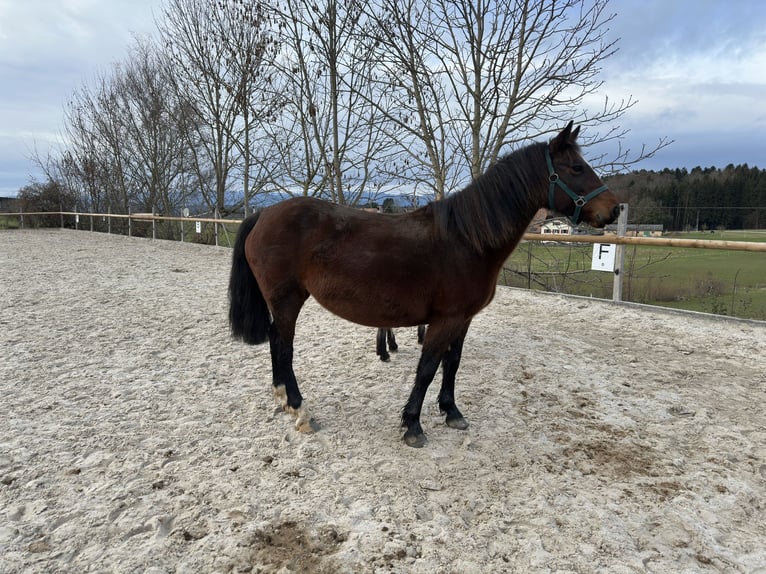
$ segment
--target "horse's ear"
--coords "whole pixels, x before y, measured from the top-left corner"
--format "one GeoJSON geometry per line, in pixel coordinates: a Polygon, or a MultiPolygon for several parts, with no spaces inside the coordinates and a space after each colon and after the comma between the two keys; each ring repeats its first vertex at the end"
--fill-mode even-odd
{"type": "Polygon", "coordinates": [[[551,141],[550,146],[551,152],[554,153],[562,151],[566,148],[574,143],[578,134],[579,134],[580,126],[579,126],[572,131],[573,121],[570,121],[564,129],[551,141]]]}

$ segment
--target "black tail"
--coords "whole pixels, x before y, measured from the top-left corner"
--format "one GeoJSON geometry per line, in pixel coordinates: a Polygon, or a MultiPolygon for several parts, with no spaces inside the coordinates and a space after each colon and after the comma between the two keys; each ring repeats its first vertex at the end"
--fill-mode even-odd
{"type": "Polygon", "coordinates": [[[271,321],[269,309],[246,259],[245,252],[246,239],[256,224],[261,213],[257,212],[244,220],[239,229],[233,250],[232,263],[229,285],[229,322],[232,336],[248,344],[254,345],[266,342],[271,321]]]}

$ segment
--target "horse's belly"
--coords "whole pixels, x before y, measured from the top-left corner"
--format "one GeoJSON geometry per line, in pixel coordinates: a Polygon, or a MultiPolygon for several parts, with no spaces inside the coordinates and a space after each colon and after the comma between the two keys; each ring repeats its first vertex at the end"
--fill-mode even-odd
{"type": "Polygon", "coordinates": [[[308,285],[310,294],[326,309],[336,315],[352,322],[373,327],[397,327],[423,324],[427,315],[427,304],[425,299],[397,286],[386,288],[380,285],[366,285],[359,281],[338,282],[326,280],[318,284],[308,285]]]}

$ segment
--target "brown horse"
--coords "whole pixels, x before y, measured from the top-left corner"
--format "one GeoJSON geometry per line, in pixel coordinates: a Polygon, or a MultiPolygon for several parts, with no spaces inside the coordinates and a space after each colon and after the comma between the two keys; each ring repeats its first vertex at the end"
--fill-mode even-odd
{"type": "Polygon", "coordinates": [[[599,228],[613,221],[619,213],[619,202],[582,158],[571,123],[550,142],[527,145],[498,161],[463,190],[415,211],[396,215],[370,213],[306,197],[291,199],[269,207],[247,218],[240,227],[234,248],[229,288],[231,335],[249,344],[270,343],[274,392],[284,409],[297,415],[296,429],[311,431],[313,423],[301,396],[292,366],[295,326],[301,308],[310,295],[331,312],[350,321],[380,329],[428,324],[413,388],[401,416],[405,443],[418,448],[427,441],[419,420],[426,391],[441,363],[444,373],[437,401],[449,427],[465,430],[469,425],[455,403],[454,388],[464,340],[473,316],[493,300],[498,274],[538,209],[546,207],[599,228]]]}
{"type": "MultiPolygon", "coordinates": [[[[395,353],[398,349],[398,345],[392,328],[379,328],[376,337],[376,353],[382,362],[387,362],[391,359],[388,350],[395,353]]],[[[417,339],[419,344],[423,343],[425,335],[425,325],[419,325],[417,331],[417,339]]]]}

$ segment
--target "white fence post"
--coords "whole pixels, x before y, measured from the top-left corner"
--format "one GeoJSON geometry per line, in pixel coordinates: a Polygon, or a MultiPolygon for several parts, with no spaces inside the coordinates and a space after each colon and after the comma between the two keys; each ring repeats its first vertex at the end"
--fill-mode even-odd
{"type": "MultiPolygon", "coordinates": [[[[625,258],[625,244],[617,244],[615,255],[615,263],[613,289],[613,301],[618,302],[622,301],[623,274],[625,258]]],[[[617,224],[617,237],[624,237],[627,232],[628,210],[628,203],[620,203],[620,213],[617,224]]]]}

